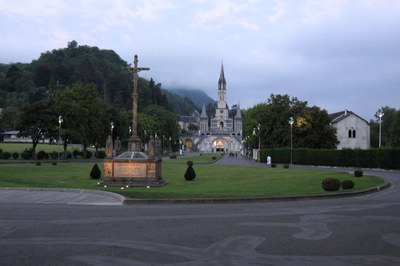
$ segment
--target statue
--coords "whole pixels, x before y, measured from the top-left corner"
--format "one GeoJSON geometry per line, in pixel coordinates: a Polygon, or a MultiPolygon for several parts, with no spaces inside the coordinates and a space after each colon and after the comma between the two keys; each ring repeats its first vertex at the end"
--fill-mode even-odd
{"type": "Polygon", "coordinates": [[[148,154],[149,158],[154,159],[156,155],[156,148],[155,141],[153,136],[150,136],[150,139],[148,145],[148,154]]]}
{"type": "Polygon", "coordinates": [[[109,135],[106,141],[106,148],[105,146],[106,150],[105,151],[107,159],[108,158],[112,158],[113,156],[113,143],[111,135],[109,135]]]}
{"type": "Polygon", "coordinates": [[[114,142],[114,149],[116,153],[116,155],[119,155],[121,151],[121,145],[122,147],[121,142],[121,141],[118,136],[114,142]]]}

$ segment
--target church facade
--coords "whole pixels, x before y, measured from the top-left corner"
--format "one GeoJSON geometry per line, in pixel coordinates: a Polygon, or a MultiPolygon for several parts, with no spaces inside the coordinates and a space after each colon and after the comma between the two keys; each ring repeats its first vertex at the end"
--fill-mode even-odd
{"type": "Polygon", "coordinates": [[[230,118],[227,100],[227,91],[223,65],[222,64],[218,84],[218,97],[215,112],[215,116],[210,119],[207,114],[205,106],[203,105],[202,111],[198,120],[198,134],[186,137],[182,140],[186,148],[193,151],[206,152],[240,153],[242,150],[242,134],[243,122],[239,105],[236,105],[236,114],[230,118]]]}

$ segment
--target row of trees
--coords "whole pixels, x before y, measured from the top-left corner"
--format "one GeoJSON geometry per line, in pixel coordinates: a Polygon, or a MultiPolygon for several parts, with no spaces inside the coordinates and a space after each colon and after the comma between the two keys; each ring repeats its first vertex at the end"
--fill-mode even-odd
{"type": "MultiPolygon", "coordinates": [[[[327,149],[334,149],[338,143],[336,136],[336,131],[330,124],[330,119],[327,111],[316,106],[309,107],[307,102],[301,101],[294,97],[290,97],[287,95],[276,95],[272,94],[266,103],[262,103],[250,108],[244,112],[244,130],[243,135],[246,136],[246,145],[250,148],[255,148],[257,147],[274,149],[275,148],[289,147],[291,139],[291,126],[289,123],[289,117],[294,117],[294,123],[292,126],[292,139],[294,148],[327,149]]],[[[400,147],[400,110],[386,106],[380,109],[384,114],[382,119],[381,130],[382,146],[387,147],[400,147]]],[[[376,120],[370,120],[370,133],[371,147],[375,148],[378,147],[379,131],[379,119],[377,110],[376,120]]]]}
{"type": "Polygon", "coordinates": [[[376,112],[375,116],[375,120],[370,120],[369,125],[370,123],[371,141],[371,147],[377,148],[379,144],[379,128],[380,124],[379,117],[379,112],[385,113],[382,117],[381,126],[381,143],[383,147],[391,147],[396,148],[400,147],[400,109],[398,110],[389,106],[385,106],[376,112]]]}
{"type": "MultiPolygon", "coordinates": [[[[45,138],[52,140],[57,140],[59,135],[66,146],[67,143],[80,143],[83,147],[84,156],[86,159],[86,151],[88,146],[92,145],[98,148],[104,146],[107,135],[112,134],[114,138],[119,137],[125,144],[129,136],[129,128],[132,115],[130,111],[119,111],[103,103],[94,84],[77,83],[67,87],[53,96],[23,108],[16,127],[20,132],[20,136],[31,137],[33,142],[33,152],[35,153],[36,145],[45,138]],[[61,114],[62,120],[58,120],[61,114]],[[113,129],[109,126],[113,123],[113,129]]],[[[144,141],[148,141],[149,136],[156,134],[170,137],[176,142],[178,138],[179,130],[174,115],[163,107],[154,105],[149,105],[143,112],[139,114],[139,134],[144,141]]]]}
{"type": "Polygon", "coordinates": [[[316,106],[309,107],[307,102],[299,101],[297,98],[286,95],[276,95],[272,94],[266,103],[262,103],[248,109],[244,113],[244,130],[243,134],[245,137],[247,148],[255,148],[259,146],[262,148],[272,148],[289,147],[291,140],[289,118],[293,116],[294,120],[292,135],[293,137],[293,147],[322,148],[335,148],[338,143],[335,129],[330,124],[329,114],[324,110],[316,106]]]}

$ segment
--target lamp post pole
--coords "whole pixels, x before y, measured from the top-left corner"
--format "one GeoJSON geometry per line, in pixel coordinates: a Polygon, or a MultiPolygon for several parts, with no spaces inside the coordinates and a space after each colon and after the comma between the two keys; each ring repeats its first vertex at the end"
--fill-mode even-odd
{"type": "Polygon", "coordinates": [[[378,113],[379,121],[379,148],[381,148],[381,130],[382,118],[384,114],[381,108],[378,113]]]}
{"type": "Polygon", "coordinates": [[[260,146],[261,148],[260,142],[261,144],[260,139],[261,139],[260,136],[260,128],[261,126],[259,122],[258,127],[258,149],[260,152],[260,146]]]}
{"type": "Polygon", "coordinates": [[[63,124],[63,119],[61,115],[59,115],[58,120],[59,126],[58,139],[59,149],[58,156],[58,160],[60,160],[60,153],[61,145],[60,147],[61,143],[61,133],[60,135],[61,128],[62,122],[63,124]]]}
{"type": "Polygon", "coordinates": [[[291,130],[290,129],[291,141],[290,139],[291,143],[290,159],[290,164],[293,164],[292,155],[293,147],[293,143],[292,130],[294,121],[293,117],[290,117],[289,120],[289,122],[291,130]]]}

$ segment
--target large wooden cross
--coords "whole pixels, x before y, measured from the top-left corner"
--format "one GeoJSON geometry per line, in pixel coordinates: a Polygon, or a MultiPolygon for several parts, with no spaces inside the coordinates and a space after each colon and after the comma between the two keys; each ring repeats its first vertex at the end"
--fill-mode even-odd
{"type": "Polygon", "coordinates": [[[145,70],[150,70],[150,68],[146,67],[138,67],[138,56],[134,54],[134,66],[133,68],[129,68],[133,73],[133,91],[132,95],[133,103],[133,114],[131,132],[131,136],[128,142],[129,150],[132,151],[141,151],[141,141],[137,134],[137,128],[138,100],[138,92],[137,88],[138,78],[138,72],[145,70]]]}

